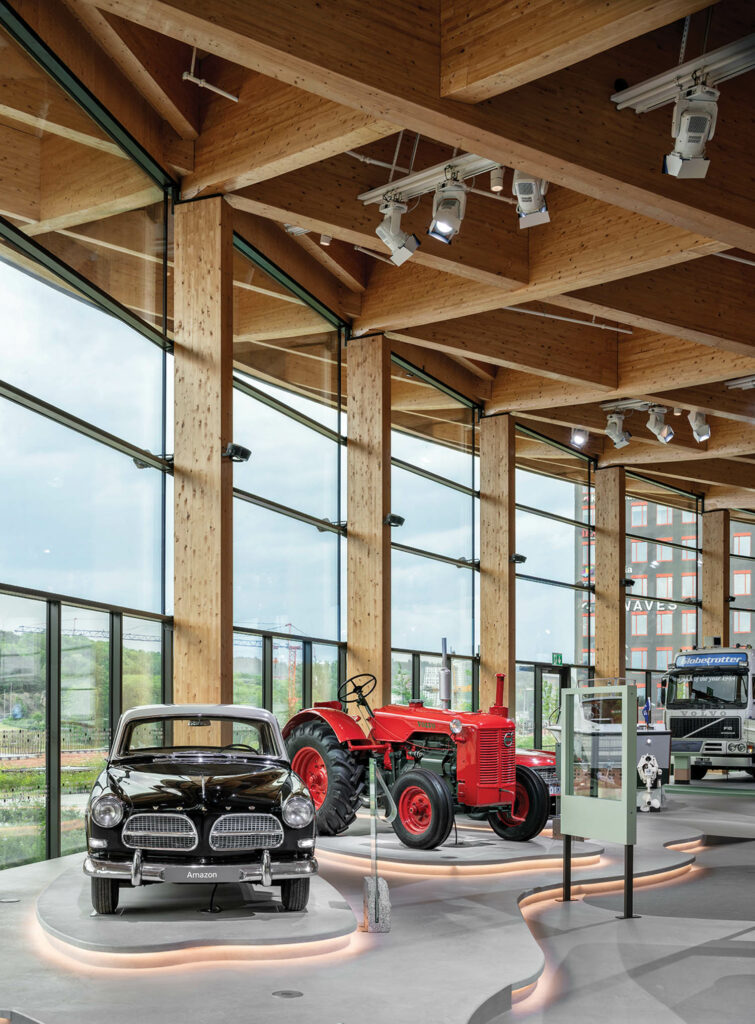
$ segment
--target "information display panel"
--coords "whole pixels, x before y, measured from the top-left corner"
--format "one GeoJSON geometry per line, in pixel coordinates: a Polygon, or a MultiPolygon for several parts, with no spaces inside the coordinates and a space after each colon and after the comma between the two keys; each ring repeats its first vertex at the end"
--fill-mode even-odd
{"type": "Polygon", "coordinates": [[[573,688],[562,691],[561,742],[561,829],[564,834],[630,845],[636,843],[637,727],[637,687],[630,685],[573,688]]]}

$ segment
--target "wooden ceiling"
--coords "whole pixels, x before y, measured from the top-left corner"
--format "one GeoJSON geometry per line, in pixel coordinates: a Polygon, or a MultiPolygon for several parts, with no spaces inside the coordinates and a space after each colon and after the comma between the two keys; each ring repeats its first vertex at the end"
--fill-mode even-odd
{"type": "MultiPolygon", "coordinates": [[[[618,80],[638,83],[677,64],[684,18],[691,15],[686,57],[726,44],[755,31],[752,0],[575,0],[522,3],[470,0],[275,0],[13,0],[14,8],[149,152],[179,179],[184,199],[223,191],[236,211],[237,230],[350,323],[355,333],[387,331],[401,355],[481,404],[488,413],[512,412],[531,429],[568,443],[572,425],[590,429],[589,451],[605,466],[620,464],[706,495],[706,507],[755,508],[755,391],[730,390],[725,381],[755,373],[755,144],[752,72],[723,83],[707,179],[679,180],[660,173],[671,142],[671,106],[638,116],[609,102],[618,80]],[[380,214],[359,202],[358,193],[388,182],[388,164],[419,169],[447,160],[456,152],[473,152],[506,167],[504,196],[510,196],[512,169],[520,168],[549,180],[550,224],[521,231],[512,204],[471,193],[461,232],[448,247],[426,236],[432,197],[423,196],[402,222],[423,244],[402,268],[387,264],[375,230],[380,214]],[[623,398],[666,405],[676,438],[665,447],[645,427],[646,416],[636,410],[625,421],[633,442],[618,451],[607,437],[604,404],[623,398]],[[197,46],[197,75],[239,97],[237,104],[181,79],[197,46]],[[713,429],[709,442],[695,443],[686,418],[690,409],[705,412],[713,429]],[[292,236],[284,224],[307,232],[292,236]]],[[[0,210],[36,236],[65,231],[68,245],[95,245],[103,217],[128,234],[130,217],[155,202],[155,194],[71,103],[50,96],[32,76],[0,76],[0,133],[14,140],[0,171],[0,210]]],[[[313,352],[326,351],[321,320],[238,272],[238,361],[275,380],[278,364],[308,387],[313,352]]],[[[396,423],[424,422],[426,431],[460,444],[460,410],[399,374],[394,381],[396,423]]],[[[109,270],[122,289],[154,289],[144,274],[109,270]]],[[[135,242],[119,246],[139,267],[149,253],[135,242]]]]}

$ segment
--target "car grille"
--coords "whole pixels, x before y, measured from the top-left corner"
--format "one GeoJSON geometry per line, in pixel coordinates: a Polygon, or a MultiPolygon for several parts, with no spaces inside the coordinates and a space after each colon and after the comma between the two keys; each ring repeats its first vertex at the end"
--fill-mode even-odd
{"type": "Polygon", "coordinates": [[[271,814],[240,813],[224,815],[213,824],[209,839],[210,847],[216,851],[238,851],[256,849],[268,849],[277,847],[282,844],[284,836],[280,821],[271,814]]]}
{"type": "Polygon", "coordinates": [[[533,769],[542,779],[546,785],[558,784],[559,780],[557,770],[555,766],[546,766],[544,767],[536,767],[533,769]]]}
{"type": "Polygon", "coordinates": [[[191,851],[198,845],[198,833],[193,823],[185,814],[137,813],[129,817],[123,827],[122,838],[124,845],[131,848],[170,851],[191,851]]]}
{"type": "Polygon", "coordinates": [[[504,736],[509,734],[499,729],[491,730],[480,730],[479,737],[479,781],[482,786],[514,785],[515,781],[514,746],[513,742],[509,747],[504,744],[504,736]]]}
{"type": "Polygon", "coordinates": [[[672,737],[679,738],[690,736],[694,733],[694,738],[713,738],[736,739],[740,737],[739,718],[731,717],[713,719],[702,717],[669,717],[668,721],[672,737]]]}

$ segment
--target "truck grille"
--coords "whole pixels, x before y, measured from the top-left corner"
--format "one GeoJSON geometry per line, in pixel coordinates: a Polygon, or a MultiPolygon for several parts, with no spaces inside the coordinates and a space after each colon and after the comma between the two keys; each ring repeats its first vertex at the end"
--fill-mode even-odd
{"type": "Polygon", "coordinates": [[[209,842],[212,849],[216,851],[236,851],[256,849],[268,849],[280,846],[284,838],[282,826],[278,819],[269,814],[238,813],[225,815],[218,819],[213,825],[210,833],[209,842]]]}
{"type": "Polygon", "coordinates": [[[544,767],[536,767],[533,769],[542,779],[547,786],[558,784],[559,780],[557,770],[555,766],[548,766],[544,767]]]}
{"type": "Polygon", "coordinates": [[[513,741],[509,747],[504,742],[504,737],[510,733],[494,729],[480,730],[479,737],[479,781],[481,786],[515,785],[514,745],[513,741]]]}
{"type": "Polygon", "coordinates": [[[198,845],[198,834],[193,822],[184,814],[137,813],[128,818],[122,829],[122,840],[125,846],[136,849],[142,849],[170,851],[191,851],[198,845]]]}
{"type": "Polygon", "coordinates": [[[702,717],[668,717],[668,723],[673,738],[680,738],[690,736],[694,733],[694,738],[715,738],[736,739],[740,738],[740,718],[730,717],[713,719],[702,717]]]}

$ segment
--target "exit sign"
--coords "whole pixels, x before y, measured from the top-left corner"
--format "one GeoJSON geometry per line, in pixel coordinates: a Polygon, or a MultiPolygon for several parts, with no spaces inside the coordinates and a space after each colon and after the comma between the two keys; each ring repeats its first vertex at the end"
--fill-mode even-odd
{"type": "Polygon", "coordinates": [[[552,664],[555,666],[563,666],[563,657],[561,653],[553,652],[552,655],[552,664]]]}

